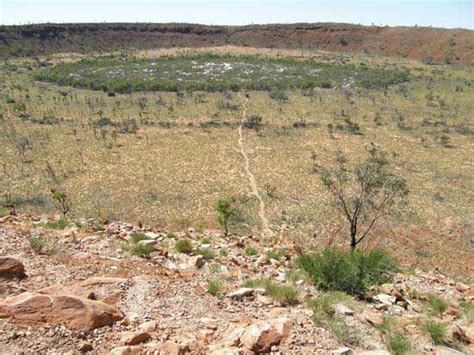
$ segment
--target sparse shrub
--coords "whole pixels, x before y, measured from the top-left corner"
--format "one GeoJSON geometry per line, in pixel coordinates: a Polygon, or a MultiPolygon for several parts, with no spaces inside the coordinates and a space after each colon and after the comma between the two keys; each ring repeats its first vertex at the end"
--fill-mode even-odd
{"type": "Polygon", "coordinates": [[[207,286],[209,294],[216,297],[220,295],[222,291],[222,284],[220,280],[216,279],[213,279],[208,281],[208,285],[207,286]]]}
{"type": "Polygon", "coordinates": [[[274,90],[270,91],[269,96],[272,99],[277,101],[281,103],[289,101],[288,100],[288,96],[284,90],[281,90],[277,89],[279,90],[274,90]]]}
{"type": "Polygon", "coordinates": [[[267,258],[270,259],[278,260],[278,261],[289,258],[289,253],[287,249],[273,249],[267,252],[267,258]]]}
{"type": "Polygon", "coordinates": [[[298,258],[297,263],[301,268],[307,272],[312,282],[322,290],[331,291],[342,291],[351,294],[364,294],[370,285],[386,283],[390,281],[394,272],[397,270],[397,265],[394,259],[387,253],[381,250],[374,250],[366,253],[360,251],[349,253],[333,249],[326,249],[321,254],[309,255],[304,255],[298,258]]]}
{"type": "Polygon", "coordinates": [[[209,238],[205,238],[200,242],[203,244],[211,245],[212,244],[212,240],[209,238]]]}
{"type": "Polygon", "coordinates": [[[245,255],[250,257],[253,256],[257,256],[259,254],[257,249],[253,247],[249,246],[250,247],[246,247],[244,251],[245,255]]]}
{"type": "Polygon", "coordinates": [[[398,333],[389,338],[387,346],[391,353],[395,355],[404,355],[411,354],[412,350],[412,346],[408,339],[402,334],[398,333]]]}
{"type": "Polygon", "coordinates": [[[192,244],[190,240],[188,239],[182,239],[178,241],[177,241],[175,246],[175,250],[179,253],[190,254],[193,250],[192,244]]]}
{"type": "Polygon", "coordinates": [[[291,285],[281,285],[274,282],[269,279],[251,279],[253,280],[248,280],[244,283],[244,287],[255,288],[261,288],[265,289],[268,296],[278,302],[282,304],[292,304],[297,303],[297,300],[299,292],[297,288],[291,285]]]}
{"type": "Polygon", "coordinates": [[[440,145],[447,148],[451,147],[450,141],[450,137],[444,134],[442,134],[438,139],[440,145]]]}
{"type": "Polygon", "coordinates": [[[55,222],[49,221],[45,224],[46,227],[52,229],[64,230],[68,225],[67,221],[63,218],[60,218],[59,220],[55,222]]]}
{"type": "Polygon", "coordinates": [[[243,123],[243,127],[247,128],[248,129],[254,129],[258,136],[259,134],[260,136],[260,131],[263,125],[262,122],[262,117],[258,115],[253,115],[251,116],[246,118],[243,123]]]}
{"type": "Polygon", "coordinates": [[[129,244],[125,244],[122,246],[122,250],[129,253],[130,254],[139,256],[148,255],[155,251],[155,250],[152,246],[144,244],[137,244],[131,243],[129,244]]]}
{"type": "Polygon", "coordinates": [[[462,319],[468,323],[473,323],[474,321],[474,304],[470,302],[468,302],[464,300],[460,302],[460,308],[462,312],[462,319]]]}
{"type": "Polygon", "coordinates": [[[295,283],[302,280],[304,281],[307,279],[307,275],[305,272],[305,271],[298,269],[290,269],[286,274],[286,279],[288,282],[295,283]]]}
{"type": "Polygon", "coordinates": [[[228,255],[228,251],[224,248],[223,248],[219,250],[219,255],[222,257],[227,257],[228,255]]]}
{"type": "Polygon", "coordinates": [[[63,219],[66,219],[67,215],[71,208],[71,202],[66,193],[57,189],[52,189],[50,190],[53,199],[56,203],[57,208],[58,208],[63,215],[63,219]]]}
{"type": "Polygon", "coordinates": [[[28,239],[30,246],[35,253],[41,254],[52,255],[57,253],[57,249],[55,245],[51,245],[44,240],[40,238],[36,237],[31,237],[28,239]]]}
{"type": "Polygon", "coordinates": [[[145,256],[150,254],[155,251],[154,247],[150,245],[139,243],[141,241],[150,239],[143,233],[133,233],[130,238],[129,242],[122,245],[122,250],[132,255],[145,256]]]}
{"type": "Polygon", "coordinates": [[[224,228],[224,232],[225,236],[228,236],[229,232],[229,222],[232,217],[236,215],[236,210],[232,205],[232,201],[228,198],[219,198],[216,204],[216,208],[218,220],[219,225],[223,228],[224,228]]]}
{"type": "Polygon", "coordinates": [[[446,310],[448,306],[448,304],[446,301],[439,297],[435,294],[432,293],[428,295],[428,299],[425,303],[425,304],[429,309],[431,313],[441,317],[446,310]]]}
{"type": "Polygon", "coordinates": [[[341,343],[348,346],[356,346],[359,344],[360,340],[355,331],[354,328],[348,327],[342,317],[336,313],[336,305],[340,303],[346,304],[350,304],[352,300],[345,294],[341,292],[329,292],[322,295],[315,299],[313,299],[308,302],[308,306],[314,313],[313,321],[319,326],[323,327],[333,334],[334,337],[341,343]]]}
{"type": "Polygon", "coordinates": [[[212,249],[208,248],[200,248],[195,251],[196,254],[200,255],[205,259],[207,260],[214,259],[216,256],[212,249]]]}
{"type": "Polygon", "coordinates": [[[132,243],[136,244],[141,241],[144,240],[148,240],[149,238],[143,233],[134,233],[131,235],[131,239],[132,243]]]}
{"type": "Polygon", "coordinates": [[[444,324],[430,321],[430,322],[425,323],[424,328],[425,332],[429,335],[434,343],[434,344],[439,345],[445,345],[446,343],[446,337],[447,329],[445,325],[444,324]]]}
{"type": "Polygon", "coordinates": [[[177,237],[177,235],[173,232],[167,232],[166,234],[166,238],[172,239],[176,239],[177,237]]]}
{"type": "Polygon", "coordinates": [[[382,334],[387,335],[391,334],[395,321],[395,320],[393,317],[389,316],[383,316],[381,324],[375,326],[382,334]]]}
{"type": "Polygon", "coordinates": [[[276,192],[276,187],[268,183],[264,185],[264,189],[267,196],[271,198],[275,198],[277,197],[276,192]]]}

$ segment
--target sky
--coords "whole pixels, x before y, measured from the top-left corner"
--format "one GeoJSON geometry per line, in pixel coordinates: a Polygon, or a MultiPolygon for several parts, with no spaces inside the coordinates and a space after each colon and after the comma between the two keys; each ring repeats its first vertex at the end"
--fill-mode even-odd
{"type": "Polygon", "coordinates": [[[274,23],[317,22],[339,22],[369,25],[410,26],[417,25],[450,28],[465,28],[474,29],[474,0],[0,0],[0,24],[4,25],[34,23],[97,22],[180,22],[225,25],[236,25],[274,23]]]}

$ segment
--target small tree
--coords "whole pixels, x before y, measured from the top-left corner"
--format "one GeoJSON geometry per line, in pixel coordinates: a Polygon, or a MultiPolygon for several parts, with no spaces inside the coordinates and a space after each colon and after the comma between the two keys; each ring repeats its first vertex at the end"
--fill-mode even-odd
{"type": "Polygon", "coordinates": [[[53,189],[50,190],[52,195],[52,197],[61,213],[63,214],[63,218],[66,219],[67,214],[70,210],[71,208],[71,204],[70,200],[66,194],[66,193],[59,190],[53,188],[53,189]]]}
{"type": "Polygon", "coordinates": [[[216,208],[218,220],[219,225],[224,229],[225,236],[228,236],[228,228],[229,220],[234,216],[236,212],[235,208],[233,208],[231,200],[228,198],[219,198],[216,204],[216,208]]]}
{"type": "Polygon", "coordinates": [[[243,126],[246,128],[250,129],[254,129],[258,136],[260,135],[260,132],[263,125],[262,122],[262,117],[258,115],[252,115],[244,120],[243,126]]]}
{"type": "Polygon", "coordinates": [[[325,186],[332,195],[337,208],[347,221],[349,226],[350,246],[352,251],[367,237],[378,219],[386,215],[399,204],[403,201],[408,192],[405,180],[391,172],[388,162],[383,153],[377,149],[372,148],[368,159],[356,165],[352,170],[346,166],[347,161],[339,152],[336,161],[338,166],[334,169],[321,169],[321,178],[325,186]]]}

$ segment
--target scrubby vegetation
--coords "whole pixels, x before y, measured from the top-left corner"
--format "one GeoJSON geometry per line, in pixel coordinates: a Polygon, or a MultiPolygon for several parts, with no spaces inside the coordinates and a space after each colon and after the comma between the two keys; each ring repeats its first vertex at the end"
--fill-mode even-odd
{"type": "Polygon", "coordinates": [[[364,294],[370,285],[377,285],[390,281],[395,271],[397,271],[397,264],[391,255],[381,250],[374,250],[369,252],[357,251],[353,253],[348,253],[333,249],[326,249],[321,254],[306,255],[300,256],[297,262],[299,266],[307,272],[311,281],[321,289],[327,291],[342,291],[351,294],[364,294]]]}
{"type": "Polygon", "coordinates": [[[358,346],[360,339],[356,331],[347,325],[343,317],[336,312],[336,306],[342,303],[351,304],[351,299],[347,294],[335,291],[326,293],[315,299],[313,299],[308,302],[308,306],[314,313],[313,318],[316,324],[325,328],[332,333],[339,342],[348,346],[358,346]]]}
{"type": "Polygon", "coordinates": [[[282,304],[291,304],[296,303],[299,292],[297,288],[291,285],[285,284],[281,285],[276,283],[269,279],[254,279],[250,280],[247,280],[244,284],[245,287],[254,288],[260,288],[264,289],[269,297],[282,304]]]}
{"type": "Polygon", "coordinates": [[[193,251],[193,247],[191,242],[189,239],[185,238],[177,241],[175,245],[175,250],[179,253],[189,254],[193,251]]]}
{"type": "Polygon", "coordinates": [[[142,256],[146,256],[150,254],[156,250],[152,246],[148,244],[140,243],[142,241],[150,240],[147,236],[142,233],[135,233],[131,235],[130,240],[122,245],[122,251],[129,253],[131,255],[142,256]]]}
{"type": "MultiPolygon", "coordinates": [[[[206,91],[271,90],[275,88],[286,89],[330,88],[334,87],[351,86],[367,88],[379,88],[402,83],[410,79],[407,72],[394,69],[372,68],[365,66],[320,63],[309,60],[273,59],[251,56],[216,55],[208,53],[189,56],[164,57],[153,59],[130,59],[117,57],[82,60],[78,62],[63,64],[46,69],[36,74],[37,79],[75,87],[109,92],[128,93],[139,91],[206,91]]],[[[275,98],[281,99],[281,94],[275,98]]]]}
{"type": "Polygon", "coordinates": [[[35,253],[49,255],[53,255],[57,253],[58,251],[57,247],[49,242],[39,237],[29,237],[28,241],[32,249],[35,253]]]}

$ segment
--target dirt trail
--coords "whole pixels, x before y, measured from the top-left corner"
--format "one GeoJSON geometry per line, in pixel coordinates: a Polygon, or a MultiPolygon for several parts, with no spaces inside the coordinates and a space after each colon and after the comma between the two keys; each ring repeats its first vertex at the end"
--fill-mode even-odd
{"type": "MultiPolygon", "coordinates": [[[[242,118],[241,123],[238,130],[239,134],[239,140],[238,140],[240,151],[244,159],[244,169],[249,181],[251,192],[259,201],[259,209],[258,214],[261,221],[263,235],[269,237],[273,236],[273,233],[269,226],[269,222],[266,216],[265,208],[265,204],[262,198],[259,193],[255,177],[250,170],[250,160],[244,149],[243,128],[245,121],[247,117],[247,104],[249,100],[246,96],[243,103],[242,118]]],[[[237,95],[241,98],[241,92],[237,95]]]]}

